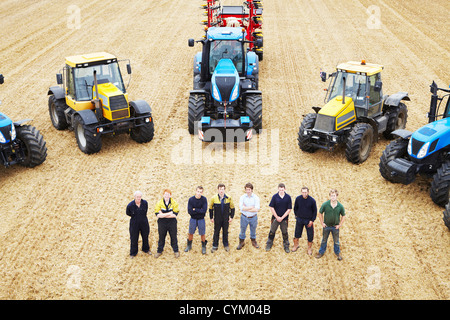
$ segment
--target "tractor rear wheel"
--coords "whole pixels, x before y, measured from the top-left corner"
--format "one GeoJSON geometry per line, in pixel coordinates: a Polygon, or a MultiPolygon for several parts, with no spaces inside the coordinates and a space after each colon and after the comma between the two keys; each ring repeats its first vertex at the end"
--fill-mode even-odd
{"type": "Polygon", "coordinates": [[[445,209],[443,213],[443,219],[445,224],[450,231],[450,201],[445,207],[445,209]]]}
{"type": "Polygon", "coordinates": [[[50,95],[49,98],[48,104],[50,117],[53,125],[57,130],[63,130],[68,128],[68,124],[65,116],[64,111],[66,107],[64,100],[60,99],[61,100],[56,99],[54,95],[50,95]]]}
{"type": "Polygon", "coordinates": [[[312,153],[316,151],[317,147],[312,146],[309,141],[309,136],[305,134],[305,130],[309,129],[313,129],[316,121],[317,115],[316,113],[308,113],[303,119],[301,124],[299,128],[298,136],[297,141],[298,139],[298,144],[301,150],[307,152],[312,153]]]}
{"type": "Polygon", "coordinates": [[[399,129],[404,129],[406,125],[407,119],[407,108],[405,104],[401,103],[400,102],[398,106],[393,106],[389,107],[388,112],[388,121],[386,131],[383,132],[383,136],[387,139],[392,139],[394,138],[391,133],[396,130],[399,129]]]}
{"type": "Polygon", "coordinates": [[[260,133],[258,131],[262,129],[262,113],[263,109],[262,104],[262,96],[259,94],[247,94],[246,99],[246,114],[250,119],[253,123],[253,129],[255,129],[256,133],[260,133]]]}
{"type": "Polygon", "coordinates": [[[154,124],[153,119],[150,114],[148,117],[152,120],[148,122],[145,122],[145,120],[139,120],[142,121],[142,125],[139,126],[131,129],[130,136],[133,140],[139,143],[145,143],[149,142],[153,139],[154,135],[154,124]]]}
{"type": "Polygon", "coordinates": [[[45,161],[47,154],[47,150],[46,143],[43,138],[42,134],[34,126],[26,125],[18,126],[16,128],[17,139],[21,142],[21,144],[24,148],[25,160],[20,164],[26,167],[30,167],[31,168],[41,164],[45,161]]]}
{"type": "Polygon", "coordinates": [[[407,153],[407,147],[409,140],[404,139],[400,138],[395,140],[394,140],[389,144],[387,146],[383,152],[380,158],[379,166],[379,170],[383,178],[389,181],[393,182],[391,174],[387,166],[387,163],[394,159],[404,157],[407,153]]]}
{"type": "Polygon", "coordinates": [[[191,94],[189,98],[188,109],[188,126],[189,132],[190,134],[194,134],[196,122],[200,121],[205,112],[206,98],[204,95],[196,94],[191,94]]]}
{"type": "Polygon", "coordinates": [[[450,190],[450,161],[445,161],[442,165],[437,171],[434,175],[431,183],[430,194],[432,201],[441,206],[445,206],[449,202],[450,190]]]}
{"type": "Polygon", "coordinates": [[[75,135],[79,149],[83,152],[87,154],[91,154],[99,152],[102,146],[101,138],[101,134],[96,132],[97,131],[93,128],[85,125],[83,119],[78,115],[76,115],[74,121],[74,129],[75,135]]]}
{"type": "Polygon", "coordinates": [[[372,147],[374,135],[374,131],[371,125],[366,123],[356,123],[350,132],[347,141],[345,154],[348,161],[357,164],[366,161],[370,154],[372,147]]]}

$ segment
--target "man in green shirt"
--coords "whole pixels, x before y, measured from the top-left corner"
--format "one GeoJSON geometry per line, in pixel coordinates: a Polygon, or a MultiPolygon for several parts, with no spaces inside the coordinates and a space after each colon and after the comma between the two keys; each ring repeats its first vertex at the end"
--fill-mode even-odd
{"type": "Polygon", "coordinates": [[[338,192],[334,189],[331,189],[329,195],[331,199],[323,203],[319,211],[319,218],[321,223],[323,227],[323,236],[320,248],[316,258],[321,258],[324,254],[326,250],[328,238],[330,233],[332,233],[333,240],[334,244],[334,251],[337,256],[338,261],[343,259],[340,252],[339,231],[343,224],[345,220],[345,211],[344,207],[341,203],[337,201],[338,192]]]}

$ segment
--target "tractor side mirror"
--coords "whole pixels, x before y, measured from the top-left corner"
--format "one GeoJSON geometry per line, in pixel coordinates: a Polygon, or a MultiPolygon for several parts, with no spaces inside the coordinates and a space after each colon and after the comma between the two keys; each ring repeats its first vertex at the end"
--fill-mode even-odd
{"type": "Polygon", "coordinates": [[[194,47],[195,42],[194,39],[189,39],[188,42],[188,46],[190,47],[194,47]]]}
{"type": "Polygon", "coordinates": [[[127,71],[127,73],[130,74],[132,73],[131,65],[129,64],[126,65],[127,71]]]}
{"type": "Polygon", "coordinates": [[[320,76],[322,81],[325,82],[326,82],[327,76],[326,72],[320,72],[320,76]]]}
{"type": "Polygon", "coordinates": [[[0,84],[3,84],[4,82],[4,77],[1,73],[0,75],[0,84]]]}
{"type": "Polygon", "coordinates": [[[380,92],[382,88],[382,82],[380,81],[376,81],[375,84],[374,88],[375,92],[380,92]]]}
{"type": "Polygon", "coordinates": [[[62,74],[58,73],[57,75],[56,73],[57,84],[59,85],[63,84],[62,74]]]}

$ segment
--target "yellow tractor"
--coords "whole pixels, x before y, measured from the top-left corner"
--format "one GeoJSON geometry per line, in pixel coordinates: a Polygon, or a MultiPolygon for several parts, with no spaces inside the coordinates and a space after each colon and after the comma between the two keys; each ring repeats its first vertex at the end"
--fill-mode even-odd
{"type": "MultiPolygon", "coordinates": [[[[130,101],[125,87],[117,58],[109,53],[100,52],[96,53],[67,57],[65,67],[56,75],[58,86],[51,86],[48,91],[49,99],[48,103],[50,116],[53,126],[58,130],[70,129],[74,130],[77,142],[81,151],[87,154],[99,152],[102,145],[101,136],[105,134],[112,134],[129,133],[132,139],[140,143],[145,143],[151,141],[154,135],[154,126],[151,107],[143,100],[130,101]]],[[[128,59],[127,72],[131,75],[131,67],[128,59]]]]}
{"type": "Polygon", "coordinates": [[[411,101],[406,92],[399,92],[389,96],[383,96],[382,91],[381,72],[384,67],[377,64],[367,63],[363,60],[359,62],[352,61],[338,65],[335,72],[329,75],[321,71],[321,77],[324,82],[329,78],[333,78],[328,87],[324,106],[311,108],[316,112],[305,115],[299,129],[298,136],[298,143],[301,150],[307,152],[313,152],[320,148],[332,151],[339,145],[344,145],[347,160],[355,164],[364,162],[369,157],[373,143],[378,140],[378,135],[382,133],[386,139],[392,139],[391,133],[395,130],[405,128],[407,120],[407,107],[401,100],[411,101]]]}

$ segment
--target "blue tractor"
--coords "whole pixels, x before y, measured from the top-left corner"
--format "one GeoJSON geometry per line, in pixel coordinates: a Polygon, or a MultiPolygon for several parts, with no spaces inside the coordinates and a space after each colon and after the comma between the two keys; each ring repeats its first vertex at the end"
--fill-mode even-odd
{"type": "Polygon", "coordinates": [[[434,81],[431,85],[431,94],[430,110],[428,114],[429,123],[412,133],[402,129],[391,133],[398,138],[388,145],[380,158],[379,169],[382,176],[389,181],[396,183],[409,184],[413,182],[417,174],[423,174],[432,177],[430,192],[430,196],[435,203],[441,206],[445,206],[449,201],[450,193],[450,106],[449,102],[450,90],[437,87],[434,81]],[[442,113],[438,114],[441,105],[445,106],[442,113]],[[440,90],[444,93],[440,96],[437,94],[440,90]]]}
{"type": "MultiPolygon", "coordinates": [[[[47,154],[46,142],[44,140],[40,132],[34,127],[30,125],[24,125],[30,120],[22,120],[14,123],[10,118],[0,112],[0,155],[3,165],[6,167],[16,164],[20,164],[26,167],[34,167],[41,164],[45,161],[47,154]]],[[[0,75],[0,84],[4,84],[4,79],[3,75],[0,75]]]]}
{"type": "MultiPolygon", "coordinates": [[[[235,27],[211,27],[206,30],[205,38],[196,42],[202,42],[203,50],[195,55],[194,61],[193,84],[193,90],[190,91],[188,109],[188,126],[190,134],[198,134],[200,140],[214,142],[234,141],[249,141],[256,130],[257,134],[262,127],[262,93],[258,90],[259,70],[259,59],[256,53],[249,50],[248,44],[253,42],[246,39],[246,29],[235,27]]],[[[255,45],[262,47],[262,39],[257,39],[255,45]]],[[[189,46],[193,47],[195,43],[194,39],[189,39],[189,46]]]]}

